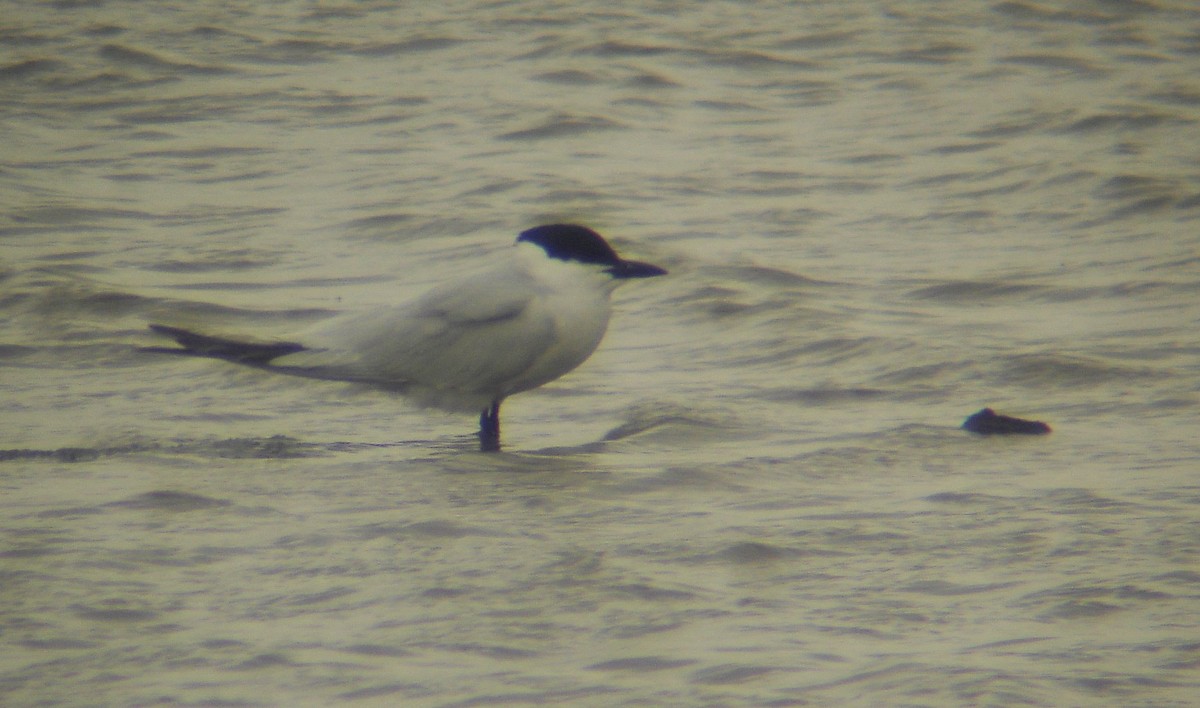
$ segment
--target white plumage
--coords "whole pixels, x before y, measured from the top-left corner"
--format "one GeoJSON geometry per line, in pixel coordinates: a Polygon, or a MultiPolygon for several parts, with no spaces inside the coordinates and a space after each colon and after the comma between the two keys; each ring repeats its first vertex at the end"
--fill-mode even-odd
{"type": "Polygon", "coordinates": [[[355,382],[402,393],[421,403],[454,410],[481,410],[480,444],[484,450],[499,450],[499,405],[508,396],[540,386],[576,368],[595,350],[605,333],[610,313],[609,295],[622,280],[666,274],[660,267],[619,258],[599,235],[583,226],[556,224],[536,227],[521,233],[510,259],[465,281],[440,285],[411,303],[338,318],[300,336],[295,343],[257,344],[199,334],[177,328],[152,324],[153,330],[172,337],[184,348],[155,348],[151,351],[212,357],[294,375],[355,382]]]}

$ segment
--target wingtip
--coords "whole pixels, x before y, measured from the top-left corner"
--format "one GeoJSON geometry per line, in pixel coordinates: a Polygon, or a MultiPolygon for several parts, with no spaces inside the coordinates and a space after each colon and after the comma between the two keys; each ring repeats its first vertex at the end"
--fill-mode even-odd
{"type": "Polygon", "coordinates": [[[147,328],[156,333],[168,336],[176,336],[188,333],[187,331],[180,328],[170,326],[156,323],[149,323],[147,328]]]}
{"type": "Polygon", "coordinates": [[[166,336],[174,340],[181,348],[163,347],[153,347],[142,350],[160,353],[185,354],[220,359],[253,366],[266,366],[275,358],[305,350],[304,346],[291,342],[261,343],[248,342],[203,334],[173,326],[151,323],[148,327],[154,332],[166,336]]]}

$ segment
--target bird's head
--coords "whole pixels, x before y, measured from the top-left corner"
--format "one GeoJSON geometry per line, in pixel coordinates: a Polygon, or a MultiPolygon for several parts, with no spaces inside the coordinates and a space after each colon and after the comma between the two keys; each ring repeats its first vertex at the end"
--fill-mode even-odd
{"type": "Polygon", "coordinates": [[[520,233],[516,243],[529,243],[539,246],[549,258],[569,262],[600,266],[601,270],[617,280],[652,277],[665,275],[668,271],[655,265],[621,258],[599,234],[587,227],[571,224],[549,224],[535,227],[520,233]]]}

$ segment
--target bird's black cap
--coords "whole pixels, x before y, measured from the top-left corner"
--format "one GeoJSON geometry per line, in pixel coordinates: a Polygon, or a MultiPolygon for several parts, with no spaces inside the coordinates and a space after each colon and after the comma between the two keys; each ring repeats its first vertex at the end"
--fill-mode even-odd
{"type": "Polygon", "coordinates": [[[552,258],[567,261],[610,266],[606,270],[615,278],[631,278],[650,277],[667,274],[664,269],[645,263],[621,259],[602,237],[592,229],[576,224],[549,224],[534,227],[520,233],[517,241],[537,244],[552,258]]]}
{"type": "Polygon", "coordinates": [[[551,224],[534,227],[520,233],[517,241],[534,243],[542,247],[549,257],[566,261],[572,260],[591,264],[614,265],[620,262],[620,258],[601,236],[591,229],[583,226],[570,224],[551,224]]]}

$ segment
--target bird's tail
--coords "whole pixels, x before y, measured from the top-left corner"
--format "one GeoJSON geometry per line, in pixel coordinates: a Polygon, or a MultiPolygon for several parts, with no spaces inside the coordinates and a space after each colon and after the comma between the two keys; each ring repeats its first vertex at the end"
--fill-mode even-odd
{"type": "Polygon", "coordinates": [[[247,342],[201,334],[180,328],[156,324],[150,324],[150,330],[173,339],[180,347],[145,347],[139,351],[213,358],[253,366],[268,366],[273,359],[305,350],[303,345],[291,342],[261,343],[247,342]]]}

